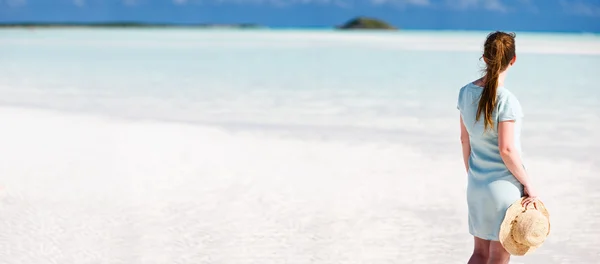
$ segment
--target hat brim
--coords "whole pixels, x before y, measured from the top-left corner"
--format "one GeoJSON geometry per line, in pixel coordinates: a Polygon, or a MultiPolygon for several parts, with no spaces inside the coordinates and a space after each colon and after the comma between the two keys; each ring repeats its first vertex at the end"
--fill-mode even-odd
{"type": "MultiPolygon", "coordinates": [[[[499,239],[504,248],[512,255],[518,256],[522,256],[532,252],[536,250],[540,246],[530,247],[532,246],[523,245],[515,241],[511,233],[513,224],[517,216],[522,213],[526,209],[522,206],[522,202],[525,197],[522,197],[516,201],[508,208],[506,212],[505,217],[500,227],[499,239]]],[[[549,219],[549,214],[544,204],[540,200],[536,201],[537,209],[545,216],[549,219]]],[[[548,234],[550,233],[550,227],[549,225],[548,234]]]]}

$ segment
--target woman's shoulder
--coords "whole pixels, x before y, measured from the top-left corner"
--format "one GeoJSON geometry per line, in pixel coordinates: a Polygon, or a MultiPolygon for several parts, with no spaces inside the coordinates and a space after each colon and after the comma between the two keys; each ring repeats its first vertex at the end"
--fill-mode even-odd
{"type": "Polygon", "coordinates": [[[461,100],[466,91],[472,87],[472,83],[470,83],[463,85],[458,91],[459,102],[461,100]]]}
{"type": "Polygon", "coordinates": [[[515,103],[519,103],[519,102],[517,98],[514,93],[513,93],[508,89],[504,87],[499,87],[499,89],[497,91],[497,99],[499,102],[502,101],[509,101],[515,103]]]}
{"type": "Polygon", "coordinates": [[[509,90],[504,88],[498,90],[497,106],[500,118],[500,121],[519,118],[523,117],[523,112],[522,107],[519,101],[515,95],[509,90]]]}
{"type": "Polygon", "coordinates": [[[481,89],[481,87],[477,86],[474,82],[470,82],[462,86],[459,90],[459,94],[463,93],[467,90],[474,89],[481,89]]]}

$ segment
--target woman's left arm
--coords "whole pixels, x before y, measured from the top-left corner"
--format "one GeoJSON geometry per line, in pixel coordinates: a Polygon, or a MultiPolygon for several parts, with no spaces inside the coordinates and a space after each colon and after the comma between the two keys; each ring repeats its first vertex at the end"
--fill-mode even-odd
{"type": "Polygon", "coordinates": [[[462,148],[463,158],[465,168],[467,173],[468,173],[469,163],[469,159],[471,151],[469,136],[468,132],[463,122],[462,115],[460,117],[460,123],[461,129],[460,136],[462,148]]]}

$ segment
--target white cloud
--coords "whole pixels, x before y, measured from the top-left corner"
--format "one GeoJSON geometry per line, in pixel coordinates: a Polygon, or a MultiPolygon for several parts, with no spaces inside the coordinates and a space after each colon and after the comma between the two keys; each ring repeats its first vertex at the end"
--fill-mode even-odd
{"type": "Polygon", "coordinates": [[[446,0],[447,5],[453,8],[460,9],[484,9],[494,11],[504,12],[508,10],[507,6],[500,0],[446,0]]]}
{"type": "Polygon", "coordinates": [[[519,0],[520,6],[519,4],[519,9],[521,10],[525,10],[529,11],[533,13],[539,13],[539,8],[535,5],[533,0],[519,0]]]}
{"type": "MultiPolygon", "coordinates": [[[[121,1],[124,5],[133,6],[138,4],[143,0],[121,0],[121,1]]],[[[87,5],[89,0],[72,0],[72,2],[75,6],[82,7],[87,5]]],[[[95,2],[93,1],[89,1],[90,2],[95,2]]]]}
{"type": "Polygon", "coordinates": [[[475,7],[478,5],[479,1],[480,0],[446,0],[446,1],[449,6],[461,9],[465,9],[475,7]]]}
{"type": "Polygon", "coordinates": [[[125,5],[132,6],[136,5],[141,1],[137,0],[123,0],[123,2],[125,5]]]}
{"type": "Polygon", "coordinates": [[[4,3],[9,7],[15,7],[24,6],[28,3],[27,2],[26,0],[5,0],[4,3]]]}
{"type": "Polygon", "coordinates": [[[353,3],[352,2],[348,2],[344,0],[334,0],[334,5],[335,5],[342,8],[351,8],[353,7],[353,3]]]}
{"type": "Polygon", "coordinates": [[[597,17],[600,16],[600,5],[596,5],[589,3],[585,3],[581,1],[574,1],[560,0],[560,4],[564,9],[565,12],[576,15],[587,16],[597,17]]]}
{"type": "Polygon", "coordinates": [[[432,3],[428,0],[370,0],[371,3],[376,5],[387,4],[391,4],[403,6],[411,5],[420,6],[428,6],[432,3]]]}
{"type": "Polygon", "coordinates": [[[86,5],[86,0],[73,0],[73,4],[77,6],[81,7],[86,5]]]}
{"type": "Polygon", "coordinates": [[[500,11],[502,12],[507,11],[507,7],[503,4],[502,4],[500,0],[484,0],[483,3],[484,8],[489,10],[500,11]]]}
{"type": "MultiPolygon", "coordinates": [[[[200,2],[225,3],[248,4],[267,4],[277,6],[287,6],[297,4],[329,4],[341,6],[346,6],[350,4],[344,0],[197,0],[193,2],[200,2]]],[[[173,0],[174,3],[179,4],[184,4],[192,1],[190,0],[173,0]]]]}
{"type": "Polygon", "coordinates": [[[332,5],[344,8],[349,8],[359,1],[367,1],[374,5],[389,4],[400,6],[405,6],[409,5],[418,6],[427,6],[431,5],[431,0],[171,0],[174,4],[178,5],[206,3],[225,3],[248,4],[254,4],[258,5],[263,4],[267,5],[282,6],[309,4],[313,4],[332,5]]]}

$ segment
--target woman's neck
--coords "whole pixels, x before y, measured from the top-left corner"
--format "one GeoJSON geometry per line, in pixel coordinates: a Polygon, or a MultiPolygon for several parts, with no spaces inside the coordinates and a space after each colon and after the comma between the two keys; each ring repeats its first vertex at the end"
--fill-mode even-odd
{"type": "MultiPolygon", "coordinates": [[[[498,87],[500,87],[504,85],[504,83],[506,76],[506,71],[505,71],[501,73],[500,74],[498,78],[498,87]]],[[[485,76],[484,76],[477,82],[481,84],[480,86],[482,86],[486,83],[487,79],[487,75],[485,76]]]]}

